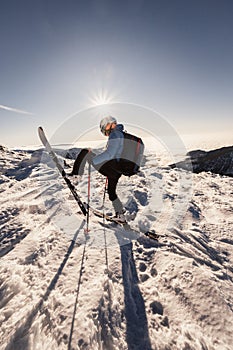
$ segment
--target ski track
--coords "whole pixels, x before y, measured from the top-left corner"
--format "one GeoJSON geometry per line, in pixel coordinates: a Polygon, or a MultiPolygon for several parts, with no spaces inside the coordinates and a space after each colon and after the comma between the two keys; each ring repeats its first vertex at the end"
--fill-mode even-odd
{"type": "MultiPolygon", "coordinates": [[[[147,155],[145,164],[140,174],[131,178],[122,178],[119,183],[118,192],[123,201],[134,224],[143,229],[154,229],[162,235],[158,243],[143,236],[131,242],[123,236],[123,230],[114,225],[100,226],[98,217],[90,216],[90,231],[88,235],[83,231],[86,224],[75,201],[59,175],[49,161],[41,162],[42,152],[15,152],[6,150],[2,152],[0,188],[1,193],[0,234],[0,310],[0,349],[21,350],[85,349],[98,350],[232,350],[233,310],[233,242],[231,234],[233,226],[232,205],[229,201],[229,195],[232,191],[233,179],[207,173],[192,174],[192,196],[187,197],[190,175],[183,170],[171,169],[161,166],[153,153],[147,155]]],[[[93,171],[91,204],[101,210],[105,178],[93,171]]],[[[87,179],[85,175],[78,187],[81,198],[87,198],[87,179]]],[[[111,210],[110,202],[106,199],[105,210],[111,210]]]]}

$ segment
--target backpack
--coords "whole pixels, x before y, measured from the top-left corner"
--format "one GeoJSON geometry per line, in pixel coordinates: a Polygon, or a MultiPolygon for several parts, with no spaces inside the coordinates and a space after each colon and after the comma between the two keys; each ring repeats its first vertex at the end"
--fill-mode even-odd
{"type": "Polygon", "coordinates": [[[131,176],[138,173],[140,168],[141,163],[144,151],[144,144],[141,138],[138,137],[134,135],[128,133],[124,131],[123,133],[124,135],[124,144],[120,162],[121,164],[121,170],[123,175],[127,176],[131,176]]]}

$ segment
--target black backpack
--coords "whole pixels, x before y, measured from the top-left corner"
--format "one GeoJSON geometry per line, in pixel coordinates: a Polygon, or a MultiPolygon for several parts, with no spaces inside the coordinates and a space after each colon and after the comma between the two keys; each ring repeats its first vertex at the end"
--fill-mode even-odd
{"type": "Polygon", "coordinates": [[[122,174],[126,176],[131,176],[138,173],[140,168],[141,163],[144,151],[144,144],[141,138],[138,137],[134,135],[128,133],[124,131],[123,133],[124,135],[124,145],[123,150],[121,156],[121,166],[122,174]]]}

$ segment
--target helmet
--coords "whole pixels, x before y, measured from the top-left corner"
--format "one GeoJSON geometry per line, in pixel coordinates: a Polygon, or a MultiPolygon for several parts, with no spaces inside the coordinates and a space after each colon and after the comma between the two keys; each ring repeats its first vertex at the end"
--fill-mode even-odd
{"type": "Polygon", "coordinates": [[[100,129],[103,134],[106,135],[106,131],[105,129],[108,124],[117,124],[117,122],[116,118],[111,116],[106,116],[108,117],[105,117],[101,120],[100,125],[100,129]]]}

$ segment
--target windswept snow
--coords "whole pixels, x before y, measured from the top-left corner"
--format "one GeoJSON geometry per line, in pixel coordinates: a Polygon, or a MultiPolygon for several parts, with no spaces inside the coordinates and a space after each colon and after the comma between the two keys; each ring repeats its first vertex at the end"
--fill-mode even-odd
{"type": "MultiPolygon", "coordinates": [[[[233,221],[232,192],[233,178],[209,173],[192,174],[182,169],[171,169],[163,165],[165,160],[148,151],[141,174],[130,178],[122,177],[119,183],[118,192],[127,209],[130,224],[141,229],[154,229],[162,235],[158,242],[126,232],[121,228],[112,224],[103,225],[102,221],[91,214],[89,235],[85,234],[86,224],[74,199],[50,160],[42,150],[32,151],[11,151],[1,146],[0,175],[1,211],[0,262],[0,348],[10,350],[51,350],[55,349],[118,350],[232,350],[233,314],[233,240],[232,235],[233,221]]],[[[91,178],[91,202],[94,207],[102,209],[105,179],[93,170],[91,178]]],[[[87,175],[76,186],[83,200],[87,195],[87,175]]],[[[105,212],[112,211],[111,205],[106,197],[105,212]]],[[[64,159],[61,151],[60,160],[64,159]]],[[[73,160],[65,160],[71,164],[73,160]]]]}

